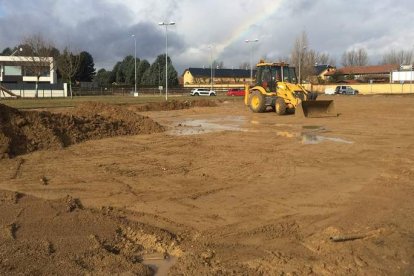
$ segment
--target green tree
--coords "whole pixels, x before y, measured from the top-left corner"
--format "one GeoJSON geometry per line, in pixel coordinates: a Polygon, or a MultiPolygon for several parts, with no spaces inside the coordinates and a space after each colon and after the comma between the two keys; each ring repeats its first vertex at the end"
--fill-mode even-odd
{"type": "Polygon", "coordinates": [[[145,73],[150,67],[150,63],[147,60],[143,59],[145,60],[141,60],[137,66],[137,84],[142,84],[143,77],[145,73]]]}
{"type": "Polygon", "coordinates": [[[117,62],[113,68],[112,72],[114,77],[114,82],[120,84],[124,83],[125,79],[125,78],[121,69],[122,62],[117,62]]]}
{"type": "Polygon", "coordinates": [[[337,71],[335,71],[333,75],[330,78],[329,76],[329,81],[334,83],[339,82],[344,80],[344,75],[341,74],[337,71]]]}
{"type": "Polygon", "coordinates": [[[64,79],[69,82],[70,91],[71,99],[73,94],[72,91],[72,81],[78,70],[80,65],[80,55],[73,54],[68,48],[65,48],[62,54],[58,56],[57,61],[57,67],[61,74],[63,78],[64,79]]]}
{"type": "Polygon", "coordinates": [[[92,81],[92,80],[96,73],[93,58],[88,52],[84,51],[80,53],[80,65],[75,77],[78,81],[88,82],[92,81]]]}
{"type": "Polygon", "coordinates": [[[124,79],[124,83],[129,85],[133,85],[135,82],[135,61],[133,56],[129,55],[130,56],[125,57],[123,61],[121,63],[121,69],[123,73],[124,79]]]}
{"type": "Polygon", "coordinates": [[[10,56],[13,52],[14,51],[10,48],[8,47],[4,49],[1,54],[3,56],[10,56]]]}
{"type": "Polygon", "coordinates": [[[108,71],[104,69],[100,69],[97,73],[94,78],[94,82],[98,84],[99,88],[100,87],[110,86],[114,80],[114,76],[112,71],[108,71]]]}
{"type": "MultiPolygon", "coordinates": [[[[159,55],[155,61],[145,73],[141,82],[143,84],[153,86],[158,86],[161,80],[161,85],[165,84],[165,55],[159,55]]],[[[168,86],[174,86],[178,85],[178,76],[177,72],[173,66],[169,56],[167,60],[168,66],[168,86]]]]}

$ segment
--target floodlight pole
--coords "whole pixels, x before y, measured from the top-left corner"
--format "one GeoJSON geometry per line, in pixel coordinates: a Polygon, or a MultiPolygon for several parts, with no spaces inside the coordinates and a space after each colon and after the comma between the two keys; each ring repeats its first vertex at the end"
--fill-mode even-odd
{"type": "MultiPolygon", "coordinates": [[[[413,68],[412,55],[412,51],[411,49],[410,62],[410,95],[412,92],[412,86],[413,72],[413,68]]],[[[414,48],[414,45],[411,47],[414,48]]]]}
{"type": "Polygon", "coordinates": [[[135,60],[134,66],[135,82],[134,92],[134,96],[137,95],[138,95],[137,90],[137,75],[136,68],[137,70],[136,63],[136,58],[137,60],[136,53],[137,48],[136,45],[136,37],[133,33],[133,35],[131,35],[134,39],[134,47],[135,45],[134,54],[134,62],[135,60]]]}
{"type": "Polygon", "coordinates": [[[15,55],[18,51],[21,52],[23,51],[23,48],[21,47],[17,49],[9,56],[11,56],[15,55]]]}
{"type": "Polygon", "coordinates": [[[213,67],[212,52],[212,47],[211,45],[207,47],[210,49],[210,57],[211,71],[210,69],[211,73],[210,71],[211,75],[211,90],[213,90],[213,67]]]}
{"type": "Polygon", "coordinates": [[[299,82],[300,86],[302,84],[301,71],[301,63],[303,56],[305,50],[306,52],[307,46],[303,46],[299,54],[299,82]]]}
{"type": "Polygon", "coordinates": [[[166,70],[165,76],[166,80],[165,82],[166,90],[166,102],[168,99],[168,30],[168,26],[176,25],[175,24],[175,22],[171,22],[167,23],[163,22],[160,22],[159,25],[161,26],[165,26],[165,30],[166,48],[165,66],[166,70]]]}
{"type": "MultiPolygon", "coordinates": [[[[251,85],[253,83],[252,72],[252,56],[253,48],[251,44],[250,49],[250,81],[251,85]]],[[[258,42],[260,40],[256,39],[253,39],[255,40],[245,40],[245,42],[249,44],[250,43],[254,42],[258,42]]]]}

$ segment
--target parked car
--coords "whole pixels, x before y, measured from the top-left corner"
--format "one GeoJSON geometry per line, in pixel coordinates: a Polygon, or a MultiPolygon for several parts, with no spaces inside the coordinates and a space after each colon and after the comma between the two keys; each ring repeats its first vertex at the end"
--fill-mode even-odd
{"type": "Polygon", "coordinates": [[[336,90],[333,88],[326,88],[324,92],[324,94],[328,95],[332,95],[336,94],[336,90]]]}
{"type": "Polygon", "coordinates": [[[207,88],[194,88],[196,89],[192,89],[190,93],[191,96],[216,96],[216,92],[207,88]]]}
{"type": "Polygon", "coordinates": [[[245,90],[240,88],[232,88],[228,90],[226,94],[228,96],[244,96],[245,94],[245,90]]]}
{"type": "Polygon", "coordinates": [[[337,86],[335,90],[335,94],[352,95],[356,95],[360,92],[358,90],[351,88],[353,87],[347,86],[337,86]]]}

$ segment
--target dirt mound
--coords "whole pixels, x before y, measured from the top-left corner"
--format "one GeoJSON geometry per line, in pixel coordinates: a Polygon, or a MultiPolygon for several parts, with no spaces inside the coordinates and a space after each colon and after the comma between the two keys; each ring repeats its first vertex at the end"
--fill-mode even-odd
{"type": "Polygon", "coordinates": [[[88,140],[123,135],[149,134],[164,131],[163,127],[149,118],[129,111],[122,107],[108,105],[97,103],[85,103],[74,110],[73,114],[55,114],[44,111],[40,112],[32,111],[22,111],[0,104],[0,159],[6,156],[12,157],[22,154],[44,149],[57,149],[88,140]]]}
{"type": "Polygon", "coordinates": [[[82,208],[79,200],[68,196],[59,200],[44,200],[18,193],[0,190],[0,275],[7,275],[92,275],[153,275],[154,271],[142,263],[143,257],[148,254],[169,254],[168,248],[164,245],[173,243],[177,252],[177,241],[167,232],[158,228],[152,231],[150,226],[138,224],[122,218],[114,213],[111,208],[104,208],[100,211],[82,208]],[[151,236],[156,243],[149,242],[151,236]],[[72,208],[74,202],[77,202],[76,208],[72,208]]]}
{"type": "Polygon", "coordinates": [[[217,106],[217,105],[216,101],[209,100],[205,99],[200,99],[202,100],[182,101],[175,100],[163,102],[157,102],[147,103],[143,105],[136,106],[132,109],[139,112],[148,111],[163,111],[174,110],[187,109],[193,107],[213,107],[217,106]]]}

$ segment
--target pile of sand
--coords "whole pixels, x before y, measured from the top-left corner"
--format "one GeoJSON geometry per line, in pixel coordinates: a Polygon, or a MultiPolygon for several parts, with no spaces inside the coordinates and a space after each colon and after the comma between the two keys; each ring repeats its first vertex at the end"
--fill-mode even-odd
{"type": "Polygon", "coordinates": [[[61,148],[88,140],[124,135],[150,134],[164,131],[164,127],[149,118],[127,110],[125,107],[109,105],[100,103],[84,103],[74,110],[72,114],[56,114],[44,111],[40,112],[34,111],[22,111],[0,104],[0,159],[6,157],[10,157],[35,151],[37,150],[61,148]]]}
{"type": "Polygon", "coordinates": [[[199,99],[201,100],[183,101],[179,101],[175,100],[162,102],[155,102],[143,104],[144,105],[134,106],[133,109],[135,111],[141,112],[146,111],[162,111],[175,110],[188,109],[194,107],[213,107],[217,106],[217,105],[216,101],[209,100],[205,99],[199,99]]]}

